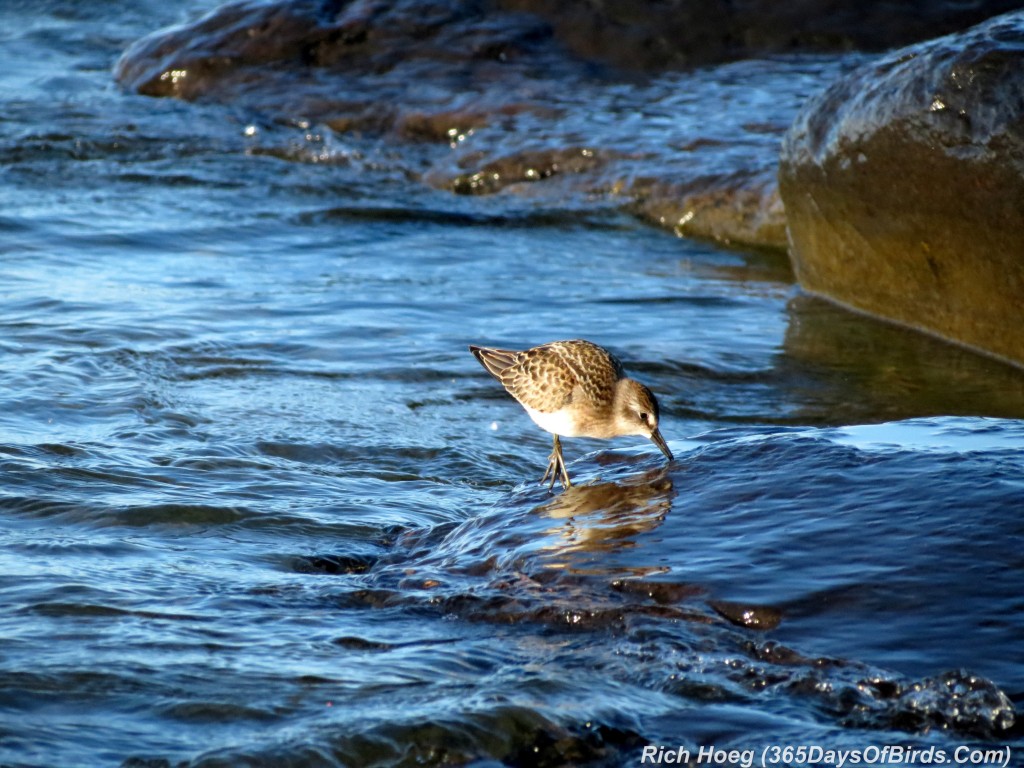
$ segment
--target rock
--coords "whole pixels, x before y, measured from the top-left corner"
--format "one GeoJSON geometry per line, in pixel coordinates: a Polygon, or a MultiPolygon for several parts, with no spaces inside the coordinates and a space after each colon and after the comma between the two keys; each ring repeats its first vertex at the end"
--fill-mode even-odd
{"type": "Polygon", "coordinates": [[[269,84],[251,75],[253,69],[329,70],[366,75],[389,71],[413,58],[448,63],[451,74],[446,85],[468,85],[464,77],[471,70],[475,80],[486,62],[529,64],[541,71],[558,73],[564,61],[575,67],[579,62],[655,72],[797,51],[881,50],[961,29],[999,13],[1021,7],[1021,0],[920,0],[902,3],[873,3],[860,0],[798,0],[782,4],[769,0],[596,0],[592,2],[554,3],[531,0],[480,0],[470,3],[447,0],[243,0],[220,6],[202,19],[170,31],[163,30],[135,43],[118,62],[114,76],[126,87],[147,95],[193,99],[251,86],[264,90],[269,84]]]}
{"type": "MultiPolygon", "coordinates": [[[[502,6],[500,0],[467,3],[456,0],[244,0],[224,5],[188,24],[154,33],[131,46],[118,63],[114,75],[124,88],[147,95],[226,104],[257,115],[266,123],[301,127],[310,147],[274,144],[273,136],[263,135],[246,151],[300,161],[327,162],[323,148],[333,134],[380,139],[387,152],[366,161],[368,166],[461,195],[514,197],[604,215],[611,206],[688,237],[713,239],[729,245],[786,250],[785,220],[775,178],[778,143],[803,99],[804,65],[781,64],[757,84],[774,92],[772,105],[747,95],[765,67],[737,63],[722,71],[658,77],[616,74],[617,55],[589,59],[575,55],[556,35],[556,27],[538,15],[502,6]],[[688,111],[730,115],[728,119],[694,121],[688,111]],[[696,82],[695,91],[713,94],[711,101],[690,97],[688,88],[696,82]],[[648,113],[659,119],[641,122],[648,113]]],[[[647,26],[661,18],[659,5],[639,6],[647,9],[647,26]]]]}
{"type": "Polygon", "coordinates": [[[778,609],[770,606],[742,603],[720,600],[709,601],[709,606],[721,616],[733,624],[747,628],[766,631],[777,628],[782,619],[782,612],[778,609]]]}
{"type": "Polygon", "coordinates": [[[727,246],[785,250],[787,242],[785,213],[774,178],[762,172],[750,171],[683,182],[645,178],[638,179],[623,190],[634,198],[632,209],[639,217],[659,226],[671,229],[679,236],[718,241],[727,246]]]}
{"type": "Polygon", "coordinates": [[[221,6],[195,22],[157,32],[132,44],[115,66],[115,78],[128,89],[150,96],[237,101],[255,92],[278,111],[289,108],[322,115],[339,109],[348,112],[353,104],[386,102],[397,96],[408,99],[410,92],[429,102],[432,91],[485,89],[490,81],[503,88],[507,71],[524,78],[559,71],[561,62],[569,63],[543,21],[525,14],[506,14],[490,20],[483,5],[452,0],[398,0],[388,3],[365,0],[244,0],[221,6]],[[393,93],[396,83],[379,77],[398,70],[406,79],[404,87],[393,93]],[[424,69],[421,61],[438,65],[424,69]]]}
{"type": "Polygon", "coordinates": [[[779,172],[780,191],[785,205],[793,265],[800,284],[810,292],[861,311],[943,337],[1021,366],[1024,361],[1024,11],[1001,16],[967,31],[896,51],[840,79],[805,107],[784,139],[779,172]]]}
{"type": "Polygon", "coordinates": [[[514,183],[541,181],[562,173],[584,173],[600,165],[602,161],[599,152],[581,147],[522,152],[488,162],[478,169],[462,174],[451,180],[450,185],[453,191],[460,194],[493,194],[514,183]]]}
{"type": "MultiPolygon", "coordinates": [[[[547,201],[584,210],[612,205],[683,236],[711,239],[733,246],[785,250],[785,214],[774,178],[778,141],[804,97],[803,72],[793,63],[725,65],[714,70],[656,76],[659,71],[776,52],[886,45],[964,23],[1011,4],[1011,0],[893,4],[799,0],[795,6],[758,1],[698,3],[694,0],[609,0],[556,4],[514,0],[244,0],[223,5],[198,21],[152,34],[131,46],[118,63],[114,75],[125,88],[142,94],[232,105],[271,123],[300,126],[314,144],[330,134],[380,138],[389,151],[366,165],[452,192],[547,201]],[[694,81],[712,98],[696,101],[685,98],[694,81]],[[772,104],[742,95],[742,91],[772,93],[772,104]],[[692,120],[691,110],[707,114],[704,124],[692,120]]],[[[291,146],[267,146],[263,137],[251,153],[325,162],[321,146],[306,153],[291,146]]],[[[818,63],[816,74],[835,65],[818,63]]]]}
{"type": "Polygon", "coordinates": [[[556,37],[566,48],[582,58],[631,69],[654,70],[680,68],[795,51],[884,50],[964,29],[995,15],[1022,7],[1019,0],[979,0],[967,3],[957,0],[915,0],[911,2],[865,2],[861,0],[792,0],[783,4],[774,0],[596,0],[556,3],[545,0],[498,0],[501,7],[533,13],[550,23],[556,37]]]}

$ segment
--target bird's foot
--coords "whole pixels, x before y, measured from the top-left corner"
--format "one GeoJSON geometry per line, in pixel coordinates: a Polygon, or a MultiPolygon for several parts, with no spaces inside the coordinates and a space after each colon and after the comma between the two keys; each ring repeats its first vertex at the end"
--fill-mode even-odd
{"type": "Polygon", "coordinates": [[[543,484],[550,478],[549,491],[553,489],[555,482],[560,479],[564,489],[570,488],[572,484],[564,462],[559,439],[555,435],[553,450],[549,457],[549,462],[540,483],[543,484]]]}

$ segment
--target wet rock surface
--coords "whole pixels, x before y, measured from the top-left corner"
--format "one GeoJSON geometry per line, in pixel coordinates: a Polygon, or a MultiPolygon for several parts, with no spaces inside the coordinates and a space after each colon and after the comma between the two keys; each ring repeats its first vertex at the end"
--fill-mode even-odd
{"type": "Polygon", "coordinates": [[[692,69],[702,64],[783,52],[882,48],[953,30],[1020,3],[840,4],[824,14],[813,2],[784,7],[752,2],[713,8],[682,2],[627,4],[607,2],[553,6],[522,0],[467,3],[415,0],[387,3],[324,0],[250,1],[225,5],[192,24],[154,33],[128,49],[115,72],[124,87],[146,95],[235,104],[254,115],[251,152],[300,162],[353,163],[457,196],[519,198],[529,205],[553,205],[601,216],[620,210],[677,233],[746,248],[791,249],[799,279],[804,288],[855,308],[1021,363],[1024,359],[1018,299],[1024,292],[1024,205],[1020,15],[1010,14],[968,32],[899,51],[843,77],[865,57],[779,58],[692,69]],[[371,158],[346,145],[369,136],[383,140],[371,158]],[[789,126],[808,96],[836,77],[837,81],[789,126]],[[283,137],[281,126],[306,131],[302,145],[283,137]],[[785,134],[780,183],[777,179],[778,145],[785,134]]]}
{"type": "Polygon", "coordinates": [[[538,0],[501,0],[504,7],[531,11],[549,21],[566,47],[583,57],[633,68],[682,67],[788,51],[881,50],[953,32],[1022,5],[1014,0],[991,2],[923,2],[886,3],[843,1],[824,3],[814,0],[780,3],[761,0],[694,2],[690,0],[656,0],[652,2],[628,2],[617,0],[552,4],[538,0]]]}
{"type": "Polygon", "coordinates": [[[785,138],[780,167],[780,186],[787,213],[795,268],[802,287],[851,307],[923,330],[1024,365],[1024,327],[1020,323],[1024,281],[1024,12],[999,17],[963,33],[897,51],[845,77],[809,103],[785,138]]]}
{"type": "MultiPolygon", "coordinates": [[[[274,126],[289,125],[307,129],[309,138],[323,143],[367,136],[381,137],[389,152],[367,164],[455,194],[514,196],[593,211],[612,206],[684,235],[782,250],[786,247],[784,214],[774,182],[778,141],[821,73],[842,66],[835,61],[780,60],[769,65],[744,62],[714,70],[655,73],[649,61],[592,56],[564,38],[560,22],[508,6],[410,0],[390,4],[307,2],[246,2],[227,5],[190,24],[155,33],[132,46],[117,64],[116,77],[124,87],[145,95],[234,104],[253,114],[260,129],[251,151],[301,161],[302,153],[280,145],[274,126]]],[[[310,155],[312,162],[325,162],[330,150],[310,155]]]]}

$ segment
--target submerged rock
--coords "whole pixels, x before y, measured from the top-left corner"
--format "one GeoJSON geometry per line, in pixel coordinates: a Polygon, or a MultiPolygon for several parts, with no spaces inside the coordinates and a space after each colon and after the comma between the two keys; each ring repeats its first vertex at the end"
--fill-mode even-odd
{"type": "Polygon", "coordinates": [[[576,174],[588,172],[601,164],[602,160],[594,150],[576,147],[519,153],[491,161],[478,169],[455,177],[450,183],[452,191],[461,194],[488,194],[498,192],[510,184],[542,181],[559,174],[576,174]]]}
{"type": "Polygon", "coordinates": [[[892,727],[906,731],[923,731],[936,727],[986,739],[1005,737],[1016,724],[1017,717],[1015,708],[1009,697],[992,682],[963,670],[954,670],[932,677],[911,681],[878,677],[871,677],[861,680],[854,691],[846,690],[829,703],[843,707],[842,721],[853,727],[892,727]]]}
{"type": "Polygon", "coordinates": [[[894,52],[836,82],[806,106],[785,139],[779,171],[780,189],[785,205],[795,271],[803,288],[861,311],[929,332],[1021,365],[1024,361],[1024,52],[1024,11],[1003,16],[964,32],[894,52]]]}
{"type": "MultiPolygon", "coordinates": [[[[555,4],[516,0],[394,0],[245,0],[224,5],[195,22],[152,34],[132,45],[117,64],[114,76],[125,88],[146,95],[231,104],[279,124],[302,126],[311,135],[379,136],[395,152],[377,166],[431,186],[461,194],[518,196],[586,209],[610,200],[624,210],[681,235],[712,239],[726,244],[785,249],[786,219],[775,178],[778,135],[785,131],[805,93],[801,78],[826,76],[836,63],[744,62],[701,72],[693,67],[782,52],[878,48],[944,32],[1014,6],[1013,0],[892,4],[841,3],[844,13],[822,12],[819,3],[698,3],[692,0],[555,4]]],[[[255,146],[249,151],[301,161],[303,153],[289,148],[255,146]]],[[[323,152],[316,151],[311,161],[324,162],[323,152]]]]}
{"type": "Polygon", "coordinates": [[[779,609],[769,606],[757,605],[721,600],[714,600],[709,602],[710,607],[721,616],[736,625],[750,629],[768,630],[777,628],[782,619],[782,613],[779,609]]]}
{"type": "MultiPolygon", "coordinates": [[[[276,125],[294,125],[326,144],[332,134],[381,139],[390,151],[375,165],[432,187],[460,194],[529,198],[584,210],[612,205],[682,235],[785,250],[785,222],[775,180],[776,145],[804,95],[798,81],[808,75],[802,65],[778,64],[785,72],[743,62],[721,71],[637,75],[635,69],[670,68],[682,60],[663,57],[656,66],[639,50],[610,54],[582,50],[557,18],[493,0],[465,4],[452,0],[397,0],[391,4],[326,0],[249,0],[228,4],[191,23],[155,33],[133,44],[118,63],[114,74],[123,87],[145,95],[232,104],[276,125]],[[771,103],[752,95],[760,88],[773,93],[771,103]]],[[[254,143],[247,151],[301,162],[302,149],[254,143]]],[[[650,6],[638,30],[659,20],[662,8],[650,6]]],[[[311,147],[310,162],[325,162],[324,146],[311,147]]]]}

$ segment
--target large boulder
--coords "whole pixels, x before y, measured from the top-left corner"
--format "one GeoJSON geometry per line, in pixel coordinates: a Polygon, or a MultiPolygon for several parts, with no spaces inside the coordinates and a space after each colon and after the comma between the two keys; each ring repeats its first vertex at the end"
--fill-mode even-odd
{"type": "Polygon", "coordinates": [[[967,31],[898,50],[842,78],[807,104],[784,139],[779,172],[780,191],[785,205],[792,262],[804,289],[867,313],[915,327],[1024,366],[1024,11],[1003,15],[967,31]]]}

